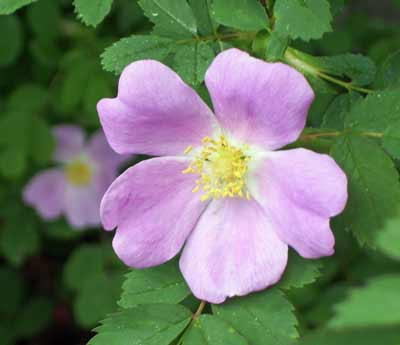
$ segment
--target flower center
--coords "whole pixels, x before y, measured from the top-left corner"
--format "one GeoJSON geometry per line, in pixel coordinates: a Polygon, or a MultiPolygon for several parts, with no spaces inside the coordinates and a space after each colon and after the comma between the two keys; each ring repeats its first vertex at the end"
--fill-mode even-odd
{"type": "Polygon", "coordinates": [[[90,183],[92,179],[92,174],[91,167],[86,163],[79,160],[75,160],[67,164],[66,169],[65,167],[65,172],[67,180],[69,183],[77,186],[82,186],[86,185],[90,183]]]}
{"type": "MultiPolygon", "coordinates": [[[[216,140],[206,137],[202,138],[203,146],[200,152],[183,172],[184,174],[191,173],[199,175],[193,192],[203,190],[202,201],[207,200],[212,197],[216,199],[228,197],[245,197],[250,201],[250,194],[245,187],[245,182],[248,168],[247,163],[251,157],[245,155],[241,148],[230,145],[225,136],[222,135],[216,140]]],[[[190,152],[192,147],[190,145],[185,151],[186,155],[190,152]]],[[[242,148],[247,149],[247,144],[242,148]]]]}

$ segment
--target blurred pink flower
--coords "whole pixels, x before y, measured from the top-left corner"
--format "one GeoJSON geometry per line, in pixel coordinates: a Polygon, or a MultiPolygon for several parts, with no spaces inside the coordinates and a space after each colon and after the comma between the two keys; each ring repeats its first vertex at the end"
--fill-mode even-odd
{"type": "Polygon", "coordinates": [[[292,247],[304,258],[317,258],[334,254],[334,238],[328,221],[344,209],[347,198],[347,178],[331,157],[303,149],[274,151],[296,140],[304,128],[308,111],[315,95],[303,75],[289,66],[279,63],[267,63],[236,49],[230,49],[217,56],[206,73],[205,82],[211,97],[215,115],[194,91],[183,82],[177,74],[161,63],[151,60],[136,61],[124,69],[119,82],[118,96],[113,99],[103,99],[98,104],[100,119],[110,145],[118,153],[140,153],[162,157],[146,160],[127,170],[109,188],[100,204],[103,226],[108,230],[118,227],[112,244],[116,253],[129,266],[141,268],[162,264],[176,255],[184,247],[180,260],[180,268],[195,297],[214,303],[221,303],[228,297],[245,294],[266,288],[279,280],[287,264],[288,245],[292,247]]]}
{"type": "Polygon", "coordinates": [[[87,227],[100,225],[99,205],[104,193],[118,174],[118,167],[126,157],[117,154],[111,150],[102,131],[95,133],[86,144],[83,130],[79,127],[71,125],[59,125],[52,130],[56,140],[56,147],[53,160],[59,165],[39,173],[33,177],[23,191],[23,198],[25,202],[35,208],[39,215],[46,220],[52,220],[64,214],[72,227],[79,229],[87,227]]]}

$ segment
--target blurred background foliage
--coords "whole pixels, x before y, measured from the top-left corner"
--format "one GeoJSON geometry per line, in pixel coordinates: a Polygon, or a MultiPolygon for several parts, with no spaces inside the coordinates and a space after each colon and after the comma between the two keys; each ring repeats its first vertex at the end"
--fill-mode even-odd
{"type": "MultiPolygon", "coordinates": [[[[2,345],[25,344],[85,344],[92,335],[90,331],[106,314],[116,310],[125,268],[115,257],[110,246],[110,235],[97,229],[79,232],[70,228],[63,219],[52,222],[43,222],[21,199],[21,189],[35,173],[50,165],[54,144],[50,129],[57,123],[76,123],[92,132],[100,127],[95,106],[98,100],[115,95],[117,76],[102,69],[99,56],[106,48],[122,37],[149,32],[152,26],[135,0],[115,0],[110,13],[96,29],[86,26],[77,19],[71,0],[40,0],[9,15],[0,15],[0,283],[0,341],[2,345]]],[[[334,315],[333,305],[341,310],[341,318],[350,318],[357,309],[358,296],[363,294],[362,286],[366,283],[374,288],[368,297],[371,301],[382,299],[379,288],[392,274],[400,270],[399,251],[390,249],[391,238],[382,238],[384,251],[362,250],[347,232],[337,231],[337,255],[323,261],[321,278],[315,283],[289,292],[289,298],[296,307],[301,331],[305,333],[310,329],[318,329],[325,324],[345,322],[334,315]],[[346,310],[348,304],[340,305],[346,296],[353,296],[349,302],[355,308],[346,310]]],[[[387,62],[387,58],[400,48],[400,0],[384,0],[378,1],[350,0],[332,2],[335,18],[333,32],[325,34],[322,39],[308,43],[296,41],[293,46],[314,55],[331,55],[352,52],[369,56],[380,69],[387,62]]],[[[317,98],[309,118],[310,125],[319,125],[334,95],[321,93],[317,98]]],[[[385,344],[385,340],[375,339],[373,329],[363,334],[340,335],[344,340],[334,344],[385,344]]],[[[325,345],[330,345],[329,334],[317,332],[303,344],[317,344],[322,338],[325,345]]],[[[388,339],[392,339],[397,331],[386,331],[388,339]]],[[[398,291],[392,294],[399,301],[398,291]]],[[[398,229],[400,224],[393,224],[393,229],[398,229]]],[[[90,18],[96,25],[96,18],[90,18]]]]}

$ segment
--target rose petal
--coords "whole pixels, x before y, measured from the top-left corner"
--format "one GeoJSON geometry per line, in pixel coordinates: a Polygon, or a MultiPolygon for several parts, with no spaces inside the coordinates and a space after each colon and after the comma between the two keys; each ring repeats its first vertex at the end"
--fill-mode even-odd
{"type": "Polygon", "coordinates": [[[76,229],[80,230],[89,227],[95,227],[100,225],[100,215],[99,210],[101,198],[103,194],[100,194],[95,183],[87,186],[76,186],[68,184],[66,188],[65,205],[65,215],[70,225],[76,229]]]}
{"type": "Polygon", "coordinates": [[[308,110],[314,97],[314,93],[303,75],[290,66],[280,63],[270,63],[251,57],[246,53],[236,49],[230,49],[218,55],[209,68],[205,77],[206,84],[211,96],[216,115],[222,127],[239,140],[270,150],[276,149],[295,141],[299,136],[304,127],[308,110]]]}
{"type": "Polygon", "coordinates": [[[128,265],[132,267],[140,268],[158,265],[170,259],[178,253],[188,235],[192,230],[207,203],[200,201],[200,195],[191,191],[195,186],[196,175],[181,173],[188,165],[190,161],[186,158],[161,157],[144,161],[127,170],[113,183],[106,193],[101,204],[101,215],[103,224],[106,229],[118,228],[113,242],[113,246],[118,256],[128,265]]]}
{"type": "Polygon", "coordinates": [[[53,134],[56,140],[56,148],[54,154],[54,160],[60,162],[65,162],[70,160],[76,156],[82,151],[84,144],[85,136],[83,131],[80,127],[72,125],[61,125],[53,128],[53,134]]]}
{"type": "Polygon", "coordinates": [[[347,180],[344,173],[331,157],[303,149],[294,149],[285,151],[271,152],[266,154],[256,162],[257,167],[253,169],[249,177],[249,182],[248,186],[253,197],[262,205],[281,239],[295,249],[301,255],[306,258],[316,258],[334,254],[334,238],[329,225],[329,219],[343,211],[347,200],[347,180]]]}
{"type": "Polygon", "coordinates": [[[236,198],[213,201],[203,214],[191,235],[189,237],[183,251],[180,261],[180,268],[191,290],[198,299],[205,300],[212,303],[221,303],[228,297],[245,295],[251,292],[261,290],[277,282],[280,278],[286,266],[288,248],[276,235],[262,209],[256,202],[236,198]]]}
{"type": "Polygon", "coordinates": [[[124,69],[119,82],[118,97],[113,99],[103,99],[98,103],[97,108],[104,131],[111,146],[117,153],[140,153],[152,155],[182,155],[185,149],[190,145],[196,146],[200,144],[203,137],[211,134],[215,125],[215,119],[211,111],[192,88],[186,85],[176,73],[166,66],[156,61],[150,60],[143,60],[132,63],[124,69]]]}
{"type": "Polygon", "coordinates": [[[103,131],[98,131],[93,134],[88,142],[87,147],[87,151],[91,160],[93,160],[99,166],[108,169],[118,169],[118,167],[132,157],[131,155],[120,155],[114,152],[109,145],[103,131]]]}
{"type": "Polygon", "coordinates": [[[24,189],[23,194],[23,198],[26,203],[34,207],[42,218],[48,220],[56,218],[61,215],[64,205],[65,183],[64,173],[58,169],[50,169],[42,172],[33,177],[26,187],[24,189]]]}

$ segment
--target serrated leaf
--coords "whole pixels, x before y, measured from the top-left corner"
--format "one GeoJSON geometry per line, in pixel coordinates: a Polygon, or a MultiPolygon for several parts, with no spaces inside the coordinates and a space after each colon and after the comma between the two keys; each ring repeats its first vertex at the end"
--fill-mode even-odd
{"type": "Polygon", "coordinates": [[[336,97],[330,104],[324,113],[322,122],[321,127],[335,129],[339,130],[343,130],[346,117],[356,102],[363,100],[359,93],[352,92],[350,93],[342,94],[336,97]]]}
{"type": "Polygon", "coordinates": [[[374,85],[378,88],[384,88],[400,86],[400,49],[394,53],[387,57],[387,58],[380,67],[377,74],[375,83],[374,85]]]}
{"type": "Polygon", "coordinates": [[[119,301],[119,305],[125,308],[133,307],[134,305],[141,304],[165,303],[174,304],[179,303],[188,296],[190,292],[180,272],[175,259],[163,265],[142,270],[133,270],[128,274],[126,275],[126,279],[122,286],[123,292],[119,301]]]}
{"type": "Polygon", "coordinates": [[[274,16],[276,17],[275,30],[279,32],[281,35],[288,36],[294,39],[300,38],[306,41],[313,39],[320,39],[324,33],[332,30],[331,24],[332,18],[329,2],[325,0],[276,0],[274,7],[274,16]]]}
{"type": "Polygon", "coordinates": [[[146,16],[155,24],[153,31],[156,35],[179,39],[190,38],[197,33],[196,20],[192,11],[186,0],[139,0],[138,2],[144,11],[146,16]]]}
{"type": "Polygon", "coordinates": [[[249,345],[249,342],[243,337],[233,328],[227,324],[220,318],[210,315],[201,315],[194,321],[189,330],[184,336],[183,341],[183,345],[227,345],[225,344],[234,345],[249,345]]]}
{"type": "Polygon", "coordinates": [[[180,334],[189,323],[191,319],[191,312],[181,305],[159,304],[152,304],[148,305],[140,305],[120,312],[112,315],[102,322],[102,325],[94,330],[99,333],[89,341],[89,345],[168,345],[180,334]]]}
{"type": "Polygon", "coordinates": [[[390,155],[396,159],[400,159],[400,120],[389,125],[385,131],[384,134],[382,143],[384,148],[390,155]]]}
{"type": "Polygon", "coordinates": [[[214,0],[213,2],[212,13],[214,18],[217,22],[226,26],[245,31],[256,31],[268,28],[269,22],[268,17],[265,10],[257,0],[214,0]]]}
{"type": "Polygon", "coordinates": [[[170,54],[174,45],[174,41],[170,39],[151,35],[134,35],[130,37],[122,39],[107,48],[101,56],[102,60],[102,64],[105,70],[119,74],[120,74],[125,67],[132,62],[144,59],[152,59],[162,61],[170,54]]]}
{"type": "Polygon", "coordinates": [[[211,46],[204,42],[197,42],[185,45],[178,46],[174,58],[173,66],[177,73],[188,83],[195,86],[203,82],[205,73],[215,56],[215,54],[211,46]]]}
{"type": "Polygon", "coordinates": [[[347,298],[339,303],[335,307],[335,315],[328,323],[328,327],[334,329],[339,329],[357,327],[386,326],[394,325],[400,323],[400,301],[398,294],[400,283],[400,275],[385,275],[372,278],[368,280],[365,286],[353,288],[347,298]]]}
{"type": "MultiPolygon", "coordinates": [[[[14,15],[10,16],[0,16],[0,30],[2,37],[6,37],[8,39],[3,39],[0,46],[0,67],[8,66],[16,60],[20,54],[23,47],[23,34],[20,22],[18,18],[14,15]]],[[[0,3],[0,12],[2,7],[0,3]]]]}
{"type": "Polygon", "coordinates": [[[198,33],[202,35],[211,35],[216,34],[216,32],[218,25],[215,21],[212,16],[212,4],[211,0],[188,0],[189,3],[193,11],[194,15],[196,19],[198,29],[198,33]]]}
{"type": "Polygon", "coordinates": [[[296,328],[297,322],[295,315],[293,313],[293,306],[287,301],[282,292],[275,288],[271,288],[261,293],[257,293],[241,298],[236,298],[221,305],[213,305],[214,314],[230,325],[252,345],[279,344],[290,344],[298,335],[296,328]]]}
{"type": "Polygon", "coordinates": [[[113,0],[74,0],[73,4],[78,15],[86,25],[95,27],[102,22],[106,15],[110,12],[113,0]]]}
{"type": "Polygon", "coordinates": [[[295,288],[299,288],[312,283],[318,278],[320,274],[321,262],[316,260],[302,259],[298,254],[293,251],[290,251],[288,260],[288,264],[284,274],[280,281],[278,285],[281,288],[286,289],[295,288]]]}
{"type": "Polygon", "coordinates": [[[20,8],[29,4],[38,1],[36,0],[2,0],[0,4],[0,15],[6,15],[10,14],[14,12],[20,8]]]}
{"type": "Polygon", "coordinates": [[[369,95],[361,102],[357,102],[350,112],[346,119],[345,126],[353,130],[364,131],[383,132],[393,123],[397,121],[400,117],[400,89],[390,89],[388,90],[374,93],[369,95]]]}
{"type": "Polygon", "coordinates": [[[388,219],[396,215],[400,199],[400,187],[398,174],[391,160],[381,148],[376,144],[368,139],[357,136],[347,136],[338,139],[334,145],[331,153],[339,165],[343,168],[347,175],[349,184],[348,190],[349,198],[345,211],[341,216],[348,229],[352,231],[361,244],[368,244],[374,247],[376,234],[383,229],[388,219]]]}

